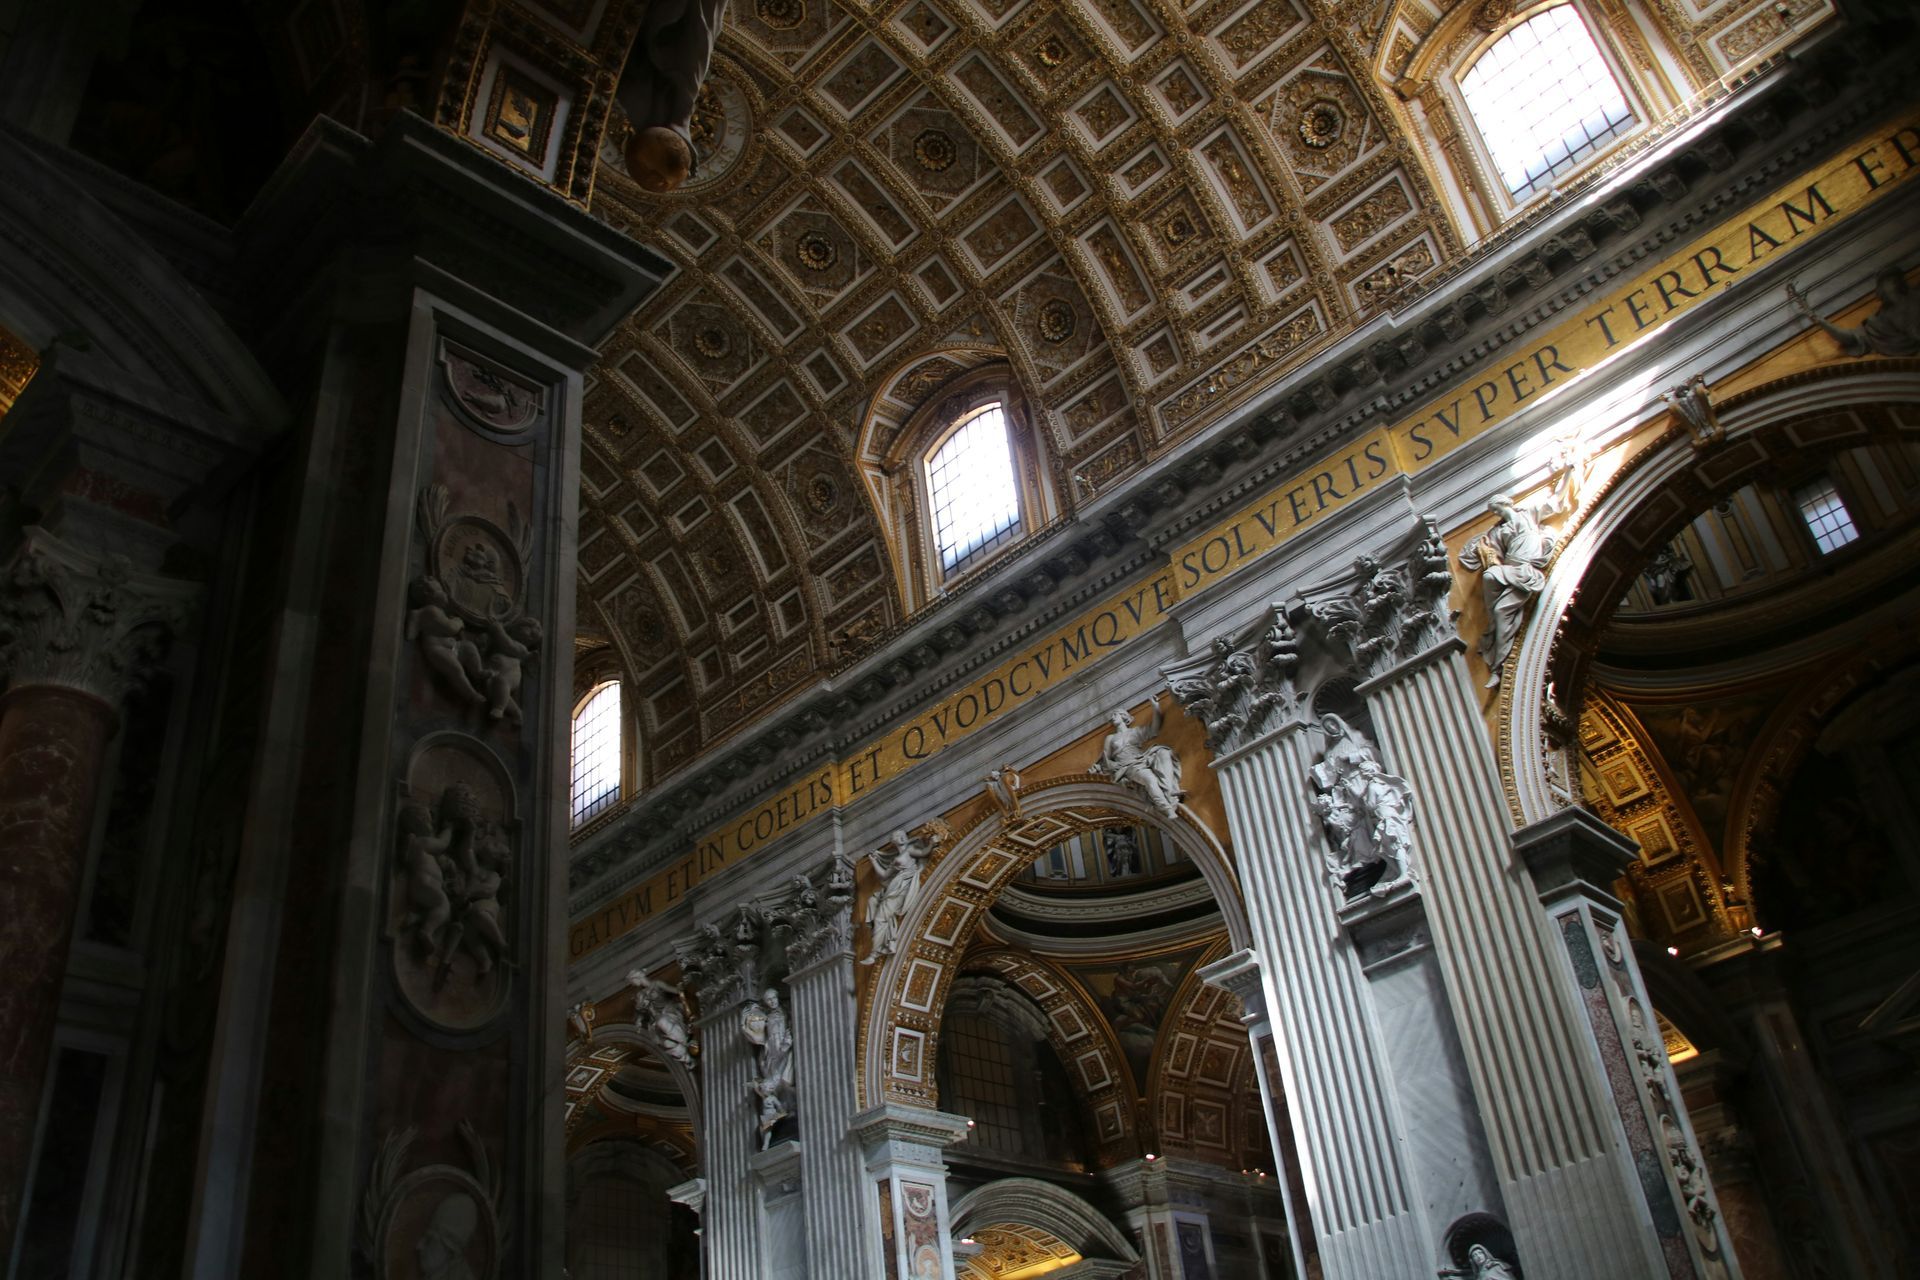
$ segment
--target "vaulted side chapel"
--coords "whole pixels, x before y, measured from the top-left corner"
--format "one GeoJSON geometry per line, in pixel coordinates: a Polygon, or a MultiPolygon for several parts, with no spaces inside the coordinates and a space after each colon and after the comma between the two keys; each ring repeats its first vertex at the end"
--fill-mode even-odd
{"type": "Polygon", "coordinates": [[[1815,1280],[1898,1280],[1920,1254],[1920,20],[1899,0],[109,0],[0,4],[0,1265],[7,1280],[1815,1280]]]}

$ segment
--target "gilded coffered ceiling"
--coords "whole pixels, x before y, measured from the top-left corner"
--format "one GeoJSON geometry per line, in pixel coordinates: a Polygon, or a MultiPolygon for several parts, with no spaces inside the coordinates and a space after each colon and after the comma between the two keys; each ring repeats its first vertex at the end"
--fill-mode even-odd
{"type": "Polygon", "coordinates": [[[581,537],[581,625],[617,645],[640,691],[651,778],[666,773],[900,621],[900,596],[872,507],[886,436],[953,378],[987,360],[1004,360],[1027,395],[1072,504],[1138,467],[1361,321],[1393,292],[1454,256],[1457,243],[1369,71],[1384,7],[1263,0],[1178,5],[1127,0],[906,0],[863,10],[822,0],[734,0],[695,126],[703,157],[692,181],[671,196],[646,195],[621,170],[617,119],[602,149],[592,208],[672,260],[679,270],[608,346],[588,400],[581,537]]]}

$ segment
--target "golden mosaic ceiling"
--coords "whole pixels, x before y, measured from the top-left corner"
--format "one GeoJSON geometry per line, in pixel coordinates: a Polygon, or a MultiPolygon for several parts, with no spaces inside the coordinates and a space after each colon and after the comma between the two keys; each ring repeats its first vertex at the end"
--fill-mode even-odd
{"type": "Polygon", "coordinates": [[[1380,12],[1287,0],[1218,0],[1185,8],[1127,0],[906,0],[863,11],[822,0],[734,0],[695,126],[704,156],[693,181],[670,197],[648,197],[619,170],[617,122],[602,150],[592,207],[678,264],[668,283],[610,344],[589,399],[581,546],[583,627],[612,637],[646,696],[642,714],[657,777],[899,620],[899,596],[866,493],[893,430],[951,374],[1000,357],[1032,398],[1058,472],[1078,475],[1069,504],[1146,461],[1354,325],[1394,289],[1442,264],[1457,248],[1368,68],[1380,12]]]}

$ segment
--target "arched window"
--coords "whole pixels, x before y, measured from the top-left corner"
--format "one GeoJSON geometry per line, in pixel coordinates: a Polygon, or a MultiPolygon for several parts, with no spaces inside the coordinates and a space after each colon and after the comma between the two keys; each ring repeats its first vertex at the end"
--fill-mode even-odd
{"type": "Polygon", "coordinates": [[[936,552],[942,578],[955,576],[1022,533],[1021,501],[1004,404],[995,400],[959,422],[930,454],[925,462],[928,496],[936,552]]]}
{"type": "Polygon", "coordinates": [[[1631,129],[1638,121],[1621,85],[1576,6],[1568,2],[1548,8],[1507,31],[1471,63],[1459,81],[1461,94],[1508,196],[1517,201],[1527,199],[1631,129]]]}
{"type": "Polygon", "coordinates": [[[572,721],[571,758],[571,821],[576,828],[617,803],[621,799],[623,770],[621,685],[617,679],[597,684],[576,708],[572,721]]]}

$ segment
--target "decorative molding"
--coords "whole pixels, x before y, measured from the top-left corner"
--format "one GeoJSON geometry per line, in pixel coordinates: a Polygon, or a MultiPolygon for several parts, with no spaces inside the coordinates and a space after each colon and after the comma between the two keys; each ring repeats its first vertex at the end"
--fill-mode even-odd
{"type": "Polygon", "coordinates": [[[1274,604],[1263,617],[1258,639],[1242,647],[1228,636],[1216,637],[1206,653],[1182,663],[1161,668],[1175,697],[1189,714],[1205,723],[1208,749],[1217,755],[1231,752],[1298,715],[1304,698],[1296,683],[1301,660],[1301,641],[1283,604],[1274,604]]]}
{"type": "Polygon", "coordinates": [[[201,589],[195,584],[136,571],[124,555],[97,557],[39,527],[30,526],[0,581],[0,668],[11,688],[50,684],[86,693],[114,706],[158,669],[170,641],[184,632],[201,589]]]}
{"type": "Polygon", "coordinates": [[[1350,673],[1361,682],[1381,676],[1407,660],[1423,654],[1454,635],[1454,614],[1446,604],[1453,582],[1447,550],[1433,516],[1424,517],[1400,547],[1382,554],[1359,556],[1351,575],[1303,593],[1306,615],[1312,619],[1317,634],[1343,658],[1350,673]]]}

